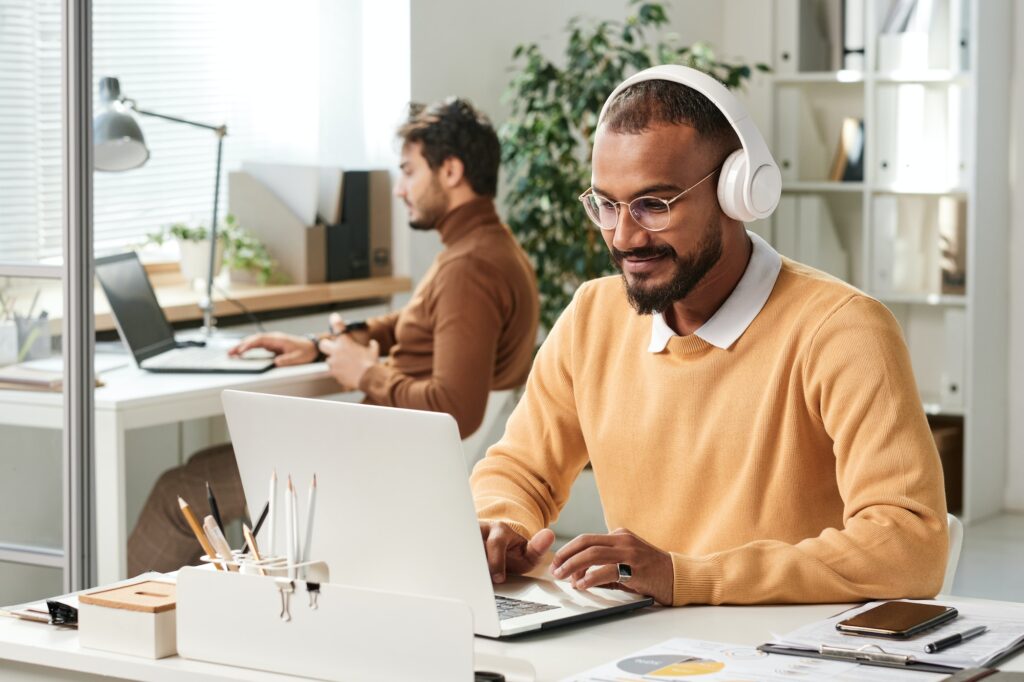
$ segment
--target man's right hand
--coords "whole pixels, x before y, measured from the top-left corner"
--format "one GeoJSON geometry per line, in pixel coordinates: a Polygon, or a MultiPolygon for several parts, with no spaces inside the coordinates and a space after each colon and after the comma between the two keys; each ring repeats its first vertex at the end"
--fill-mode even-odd
{"type": "Polygon", "coordinates": [[[332,312],[329,317],[329,325],[334,335],[346,334],[355,341],[364,346],[369,345],[370,338],[369,333],[366,329],[361,329],[354,331],[348,331],[346,325],[345,321],[339,313],[332,312]]]}
{"type": "Polygon", "coordinates": [[[554,532],[549,529],[543,529],[528,540],[503,522],[488,522],[480,521],[480,527],[490,574],[494,583],[503,583],[508,573],[517,574],[525,574],[537,566],[554,541],[555,537],[554,532]]]}
{"type": "Polygon", "coordinates": [[[316,346],[311,340],[304,337],[277,332],[270,332],[255,335],[245,338],[240,344],[229,350],[229,355],[238,356],[251,349],[265,349],[275,353],[275,365],[280,367],[310,363],[314,361],[318,354],[316,346]]]}

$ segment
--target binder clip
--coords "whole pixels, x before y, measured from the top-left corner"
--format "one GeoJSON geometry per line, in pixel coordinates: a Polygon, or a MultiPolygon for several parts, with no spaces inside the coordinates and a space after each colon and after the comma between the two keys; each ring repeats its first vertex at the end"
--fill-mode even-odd
{"type": "Polygon", "coordinates": [[[306,587],[309,599],[309,608],[312,610],[318,610],[318,599],[320,592],[320,584],[315,582],[306,582],[306,587]]]}
{"type": "Polygon", "coordinates": [[[290,595],[294,593],[295,589],[294,581],[282,578],[276,578],[275,581],[280,594],[281,604],[281,611],[279,617],[286,622],[291,622],[290,605],[290,595]]]}

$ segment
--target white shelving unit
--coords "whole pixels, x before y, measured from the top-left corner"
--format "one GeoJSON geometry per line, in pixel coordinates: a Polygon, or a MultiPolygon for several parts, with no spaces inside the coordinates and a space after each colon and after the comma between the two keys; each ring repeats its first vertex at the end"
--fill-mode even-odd
{"type": "MultiPolygon", "coordinates": [[[[903,327],[926,413],[963,421],[962,505],[954,511],[970,522],[998,513],[1003,506],[1007,440],[1008,278],[1009,198],[1009,100],[1011,4],[1008,0],[932,0],[933,11],[939,14],[923,44],[945,45],[945,63],[940,49],[912,59],[928,68],[879,68],[881,35],[892,0],[772,0],[771,65],[775,71],[762,91],[747,93],[756,119],[768,135],[784,176],[783,202],[769,231],[781,252],[842,277],[889,306],[903,327]],[[801,24],[851,7],[863,8],[863,69],[821,71],[821,46],[816,64],[803,71],[801,24]],[[828,179],[844,117],[862,119],[864,134],[863,178],[852,183],[828,179]],[[959,220],[964,227],[959,234],[966,254],[963,290],[942,283],[939,232],[948,236],[959,220]]],[[[743,0],[726,2],[726,22],[732,12],[764,11],[743,0]]],[[[732,33],[733,51],[752,61],[764,56],[742,51],[743,33],[732,33]]]]}

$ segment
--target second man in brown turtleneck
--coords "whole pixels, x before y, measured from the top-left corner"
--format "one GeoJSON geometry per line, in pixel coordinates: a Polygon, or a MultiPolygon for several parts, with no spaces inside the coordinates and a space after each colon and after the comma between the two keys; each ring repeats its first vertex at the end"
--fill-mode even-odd
{"type": "MultiPolygon", "coordinates": [[[[439,231],[444,246],[405,307],[398,312],[368,320],[368,328],[318,341],[281,333],[261,334],[245,339],[232,353],[261,347],[277,353],[276,365],[284,366],[324,360],[343,390],[362,389],[368,404],[446,412],[456,418],[463,439],[480,428],[490,392],[520,386],[529,374],[537,331],[539,308],[536,278],[529,260],[494,209],[501,146],[488,119],[463,100],[451,99],[428,107],[412,105],[407,122],[397,131],[402,142],[401,175],[394,193],[406,203],[412,228],[439,231]]],[[[129,576],[145,570],[170,571],[195,561],[201,553],[177,509],[176,495],[202,500],[206,480],[216,489],[222,517],[226,523],[243,515],[245,503],[234,455],[229,445],[198,452],[184,465],[164,473],[150,494],[128,545],[129,576]]],[[[334,314],[331,321],[336,332],[345,332],[345,322],[334,314]]]]}

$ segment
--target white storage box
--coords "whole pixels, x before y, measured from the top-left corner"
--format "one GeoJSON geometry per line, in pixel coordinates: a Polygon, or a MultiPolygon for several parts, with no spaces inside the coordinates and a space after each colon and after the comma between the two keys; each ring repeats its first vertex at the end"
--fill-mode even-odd
{"type": "Polygon", "coordinates": [[[157,659],[176,654],[176,586],[171,583],[148,580],[90,592],[79,595],[79,639],[81,646],[108,651],[157,659]]]}

